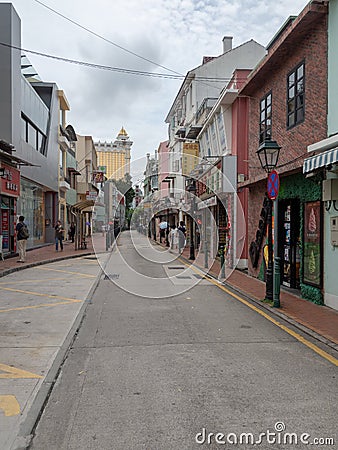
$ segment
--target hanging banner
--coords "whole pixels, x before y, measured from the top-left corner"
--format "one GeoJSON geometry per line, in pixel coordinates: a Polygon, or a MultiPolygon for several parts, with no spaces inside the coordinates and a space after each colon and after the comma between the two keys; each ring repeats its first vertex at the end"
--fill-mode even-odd
{"type": "Polygon", "coordinates": [[[320,200],[315,202],[308,202],[304,204],[304,244],[303,267],[303,282],[317,287],[321,287],[321,204],[320,200]]]}

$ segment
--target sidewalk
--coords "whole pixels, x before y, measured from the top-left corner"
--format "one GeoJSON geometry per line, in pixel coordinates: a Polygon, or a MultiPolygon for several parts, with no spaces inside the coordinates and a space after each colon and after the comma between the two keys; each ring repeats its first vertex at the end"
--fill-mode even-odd
{"type": "MultiPolygon", "coordinates": [[[[328,307],[315,304],[309,301],[303,299],[285,290],[281,286],[280,299],[281,307],[277,309],[262,301],[265,296],[265,283],[238,270],[234,270],[232,274],[224,281],[225,285],[257,302],[263,307],[277,314],[283,318],[306,328],[306,332],[316,333],[321,340],[338,349],[338,311],[328,307]]],[[[217,258],[208,273],[218,279],[221,268],[220,262],[217,258]]],[[[194,262],[203,270],[204,265],[203,255],[199,255],[199,258],[194,262]]],[[[184,259],[188,260],[189,256],[189,248],[185,247],[182,255],[184,259]]]]}
{"type": "MultiPolygon", "coordinates": [[[[102,270],[94,254],[93,242],[88,238],[88,248],[84,250],[75,250],[72,242],[65,242],[63,251],[56,252],[54,244],[27,251],[27,263],[17,263],[18,257],[9,258],[0,262],[0,337],[0,450],[22,450],[27,448],[31,438],[31,433],[45,401],[57,378],[58,372],[67,353],[96,287],[102,275],[102,270]]],[[[94,235],[95,250],[100,253],[105,251],[105,237],[100,235],[98,240],[94,235]]],[[[105,263],[106,253],[102,253],[101,262],[105,263]]]]}
{"type": "Polygon", "coordinates": [[[4,261],[0,260],[0,278],[16,271],[39,265],[61,260],[88,255],[94,253],[92,241],[89,237],[87,240],[87,249],[83,250],[75,250],[75,244],[70,241],[64,241],[64,249],[61,253],[60,248],[58,252],[56,252],[54,244],[47,245],[35,249],[31,249],[27,251],[25,263],[18,263],[18,256],[8,257],[4,261]]]}

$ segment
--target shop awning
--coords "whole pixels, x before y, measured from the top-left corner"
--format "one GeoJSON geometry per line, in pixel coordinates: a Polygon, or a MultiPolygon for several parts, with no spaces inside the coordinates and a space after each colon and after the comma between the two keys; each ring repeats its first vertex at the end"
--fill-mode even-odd
{"type": "Polygon", "coordinates": [[[320,168],[334,164],[338,162],[338,148],[336,148],[321,153],[317,155],[311,157],[304,160],[303,169],[303,173],[305,174],[313,171],[320,168]]]}
{"type": "Polygon", "coordinates": [[[81,201],[72,205],[71,209],[75,212],[92,212],[92,209],[95,205],[95,200],[84,200],[82,201],[81,201]]]}

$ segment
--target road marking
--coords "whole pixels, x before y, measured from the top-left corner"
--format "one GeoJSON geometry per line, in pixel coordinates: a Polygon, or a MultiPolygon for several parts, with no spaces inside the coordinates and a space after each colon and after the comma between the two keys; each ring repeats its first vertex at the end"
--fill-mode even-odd
{"type": "Polygon", "coordinates": [[[45,294],[31,291],[27,291],[18,289],[11,288],[0,286],[0,290],[4,290],[8,291],[21,293],[26,294],[39,296],[43,297],[52,298],[63,300],[66,300],[72,302],[75,300],[76,301],[82,301],[71,298],[64,297],[56,295],[45,294]]]}
{"type": "Polygon", "coordinates": [[[15,396],[13,395],[0,395],[0,410],[4,410],[3,411],[6,417],[9,417],[14,416],[20,414],[20,406],[15,396]]]}
{"type": "Polygon", "coordinates": [[[25,280],[10,281],[6,281],[0,282],[0,288],[1,290],[1,285],[15,284],[15,285],[19,284],[34,283],[39,283],[47,281],[56,281],[65,280],[65,278],[63,277],[56,277],[54,278],[50,278],[25,280]]]}
{"type": "Polygon", "coordinates": [[[68,305],[70,304],[82,302],[82,300],[71,300],[73,301],[68,301],[60,302],[49,304],[44,304],[28,306],[12,308],[4,309],[0,309],[0,313],[4,313],[8,312],[24,310],[29,309],[37,309],[43,307],[52,307],[62,305],[68,305]]]}
{"type": "Polygon", "coordinates": [[[96,275],[91,275],[78,272],[75,272],[63,270],[50,268],[44,267],[35,267],[35,269],[41,270],[52,271],[65,273],[75,275],[79,275],[84,277],[95,278],[96,278],[96,275]]]}
{"type": "MultiPolygon", "coordinates": [[[[328,353],[324,351],[314,344],[303,337],[298,333],[292,330],[286,326],[282,324],[277,320],[273,318],[268,314],[244,299],[238,295],[232,292],[225,287],[217,281],[211,278],[207,278],[209,282],[213,284],[248,307],[256,312],[296,339],[328,361],[334,365],[338,367],[338,359],[332,356],[328,353]]],[[[196,273],[200,273],[204,274],[204,272],[189,264],[184,261],[183,262],[185,265],[191,267],[196,273]]]]}
{"type": "Polygon", "coordinates": [[[23,370],[18,368],[3,364],[0,363],[0,371],[5,373],[0,373],[0,378],[3,379],[28,379],[26,378],[33,379],[39,379],[43,378],[42,376],[23,370]]]}

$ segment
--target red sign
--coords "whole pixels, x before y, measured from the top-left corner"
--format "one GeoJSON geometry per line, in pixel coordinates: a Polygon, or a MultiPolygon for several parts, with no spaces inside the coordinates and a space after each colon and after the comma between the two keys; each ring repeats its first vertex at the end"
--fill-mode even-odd
{"type": "Polygon", "coordinates": [[[279,190],[279,178],[278,173],[274,170],[272,171],[271,171],[268,177],[267,188],[267,192],[269,199],[274,200],[277,198],[279,190]]]}
{"type": "Polygon", "coordinates": [[[4,174],[1,177],[1,194],[5,194],[11,196],[18,197],[20,194],[20,171],[12,167],[5,164],[1,164],[1,166],[4,170],[4,174]]]}

